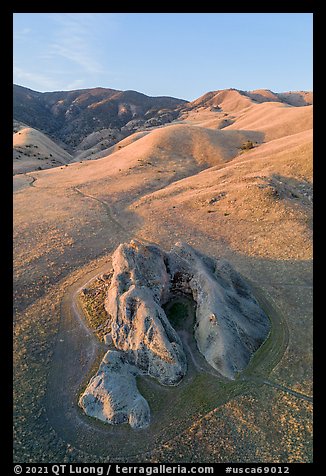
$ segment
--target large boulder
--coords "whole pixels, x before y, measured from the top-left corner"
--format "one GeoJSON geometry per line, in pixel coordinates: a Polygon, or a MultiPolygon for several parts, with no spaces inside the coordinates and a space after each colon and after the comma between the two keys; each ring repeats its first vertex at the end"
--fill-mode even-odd
{"type": "Polygon", "coordinates": [[[244,370],[253,354],[261,345],[268,336],[270,329],[270,321],[259,305],[246,282],[225,259],[215,260],[195,250],[185,243],[177,243],[169,255],[169,263],[172,280],[179,291],[191,294],[196,303],[196,314],[195,337],[199,351],[203,354],[209,364],[226,377],[234,379],[238,373],[244,370]]]}
{"type": "Polygon", "coordinates": [[[80,399],[80,404],[87,414],[111,423],[120,423],[128,421],[133,428],[143,428],[149,424],[150,414],[148,404],[138,392],[135,379],[136,375],[149,375],[164,385],[177,385],[187,371],[187,363],[181,340],[167,318],[162,305],[178,294],[191,295],[196,304],[196,318],[194,333],[198,348],[209,364],[225,377],[233,379],[246,368],[253,354],[269,335],[270,321],[259,305],[244,279],[224,259],[213,259],[183,243],[177,243],[169,253],[154,245],[146,245],[133,240],[129,244],[121,244],[112,256],[113,274],[105,303],[105,308],[109,317],[107,325],[114,345],[118,351],[109,351],[104,358],[99,370],[80,399]]]}
{"type": "Polygon", "coordinates": [[[110,321],[113,343],[117,349],[127,352],[129,360],[145,373],[157,379],[161,384],[168,385],[177,384],[185,374],[187,366],[186,359],[180,338],[171,325],[161,305],[168,300],[170,293],[170,276],[166,268],[167,254],[158,247],[153,245],[144,245],[133,241],[129,244],[121,244],[115,252],[112,258],[112,263],[114,272],[105,305],[106,310],[111,317],[110,321]]]}
{"type": "Polygon", "coordinates": [[[116,351],[108,351],[104,357],[97,373],[90,381],[86,389],[81,396],[79,400],[79,404],[86,414],[90,416],[111,424],[129,423],[132,428],[144,428],[148,426],[150,421],[150,410],[147,402],[138,391],[136,384],[136,376],[140,374],[136,367],[129,364],[124,353],[116,351]]]}

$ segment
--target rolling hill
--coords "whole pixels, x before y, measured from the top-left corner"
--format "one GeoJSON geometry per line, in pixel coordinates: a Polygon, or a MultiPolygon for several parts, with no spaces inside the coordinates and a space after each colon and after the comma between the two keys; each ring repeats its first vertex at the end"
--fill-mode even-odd
{"type": "Polygon", "coordinates": [[[28,127],[16,125],[17,132],[14,132],[13,139],[13,173],[16,174],[23,173],[35,170],[40,170],[65,164],[71,161],[72,157],[69,153],[41,132],[35,129],[28,127]]]}
{"type": "MultiPolygon", "coordinates": [[[[142,113],[141,123],[127,134],[121,125],[105,126],[101,131],[88,125],[81,131],[76,146],[77,125],[114,106],[114,121],[119,121],[120,92],[98,90],[67,93],[43,93],[54,102],[46,108],[37,93],[29,93],[33,111],[47,110],[49,131],[57,114],[62,120],[59,138],[54,142],[30,125],[28,116],[17,114],[14,126],[15,155],[20,150],[49,153],[68,164],[20,173],[14,176],[14,353],[15,453],[17,461],[63,461],[186,462],[195,460],[208,462],[312,462],[312,253],[313,151],[312,94],[306,92],[280,93],[264,90],[245,92],[232,89],[211,92],[190,103],[172,104],[174,121],[145,127],[147,112],[142,113]],[[183,384],[170,388],[158,386],[147,378],[137,380],[137,385],[148,401],[154,424],[140,434],[120,425],[101,427],[76,409],[78,396],[101,357],[94,334],[79,309],[78,293],[82,289],[91,289],[95,276],[105,287],[105,279],[109,279],[113,253],[120,244],[132,241],[158,245],[169,252],[177,242],[185,242],[209,257],[228,260],[250,285],[270,318],[272,329],[265,346],[253,358],[253,370],[236,378],[230,394],[225,391],[229,383],[203,372],[201,366],[194,368],[190,346],[188,379],[192,390],[183,384]],[[60,145],[64,137],[68,138],[71,156],[60,145]],[[100,139],[99,133],[108,138],[114,128],[116,141],[100,139]],[[72,106],[70,119],[62,119],[69,110],[68,103],[72,106]],[[66,130],[71,119],[71,131],[66,130]]],[[[138,95],[128,94],[130,104],[137,106],[138,95]]],[[[47,163],[34,157],[35,165],[47,163]]],[[[151,117],[158,119],[160,109],[151,117]]]]}

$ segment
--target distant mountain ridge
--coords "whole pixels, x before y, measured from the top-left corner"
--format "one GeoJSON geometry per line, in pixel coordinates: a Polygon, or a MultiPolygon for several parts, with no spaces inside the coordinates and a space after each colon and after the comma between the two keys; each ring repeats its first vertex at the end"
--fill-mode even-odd
{"type": "Polygon", "coordinates": [[[115,144],[132,133],[157,127],[171,122],[176,119],[183,119],[183,114],[190,111],[194,112],[204,108],[210,111],[217,111],[236,112],[258,103],[269,102],[278,102],[297,107],[311,105],[313,101],[312,92],[304,91],[277,93],[267,89],[261,89],[250,91],[237,90],[233,88],[221,90],[211,91],[191,102],[176,98],[165,96],[151,97],[133,90],[125,91],[99,87],[95,88],[69,91],[39,92],[14,84],[13,95],[13,105],[14,119],[47,134],[54,140],[67,145],[67,149],[71,154],[77,149],[84,150],[93,145],[94,139],[99,143],[98,149],[103,150],[115,144]]]}
{"type": "Polygon", "coordinates": [[[115,137],[123,127],[127,126],[126,135],[141,125],[150,126],[157,126],[173,120],[178,114],[177,108],[188,103],[184,100],[170,97],[151,97],[135,91],[122,91],[105,88],[96,88],[80,90],[49,92],[42,93],[14,84],[13,95],[13,110],[15,120],[25,123],[46,133],[55,139],[59,139],[73,147],[77,146],[87,135],[99,130],[108,129],[112,131],[112,143],[121,137],[115,137]]]}
{"type": "Polygon", "coordinates": [[[187,104],[188,109],[191,109],[199,107],[223,107],[223,102],[232,103],[237,103],[238,107],[240,108],[252,105],[253,103],[272,102],[280,102],[297,107],[305,106],[313,104],[313,93],[310,91],[293,91],[277,93],[267,89],[262,89],[247,91],[232,88],[228,89],[212,91],[206,93],[197,99],[187,104]]]}

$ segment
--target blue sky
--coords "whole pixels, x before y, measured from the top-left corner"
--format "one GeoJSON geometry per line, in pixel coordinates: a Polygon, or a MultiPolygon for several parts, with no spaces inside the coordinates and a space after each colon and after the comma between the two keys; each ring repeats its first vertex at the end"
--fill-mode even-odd
{"type": "Polygon", "coordinates": [[[312,90],[312,30],[313,16],[309,13],[150,13],[14,13],[14,54],[13,63],[15,83],[39,91],[46,91],[80,89],[100,86],[123,90],[132,89],[153,96],[166,95],[192,100],[211,90],[234,88],[246,90],[265,88],[278,92],[293,90],[312,90]]]}

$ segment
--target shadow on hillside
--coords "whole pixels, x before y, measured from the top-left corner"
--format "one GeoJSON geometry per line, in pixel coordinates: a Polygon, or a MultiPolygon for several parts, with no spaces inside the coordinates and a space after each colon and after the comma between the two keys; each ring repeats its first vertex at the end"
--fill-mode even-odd
{"type": "Polygon", "coordinates": [[[251,141],[255,144],[259,144],[258,145],[263,143],[265,138],[265,133],[259,131],[243,129],[226,129],[227,126],[217,129],[225,135],[226,136],[230,135],[228,136],[232,137],[236,132],[243,134],[243,135],[247,141],[251,141]]]}
{"type": "Polygon", "coordinates": [[[308,204],[313,202],[313,184],[305,180],[301,180],[301,181],[291,177],[288,177],[277,174],[272,174],[271,176],[264,178],[266,184],[260,185],[260,188],[269,187],[271,188],[272,192],[275,196],[275,198],[284,199],[296,200],[303,205],[308,204]]]}

